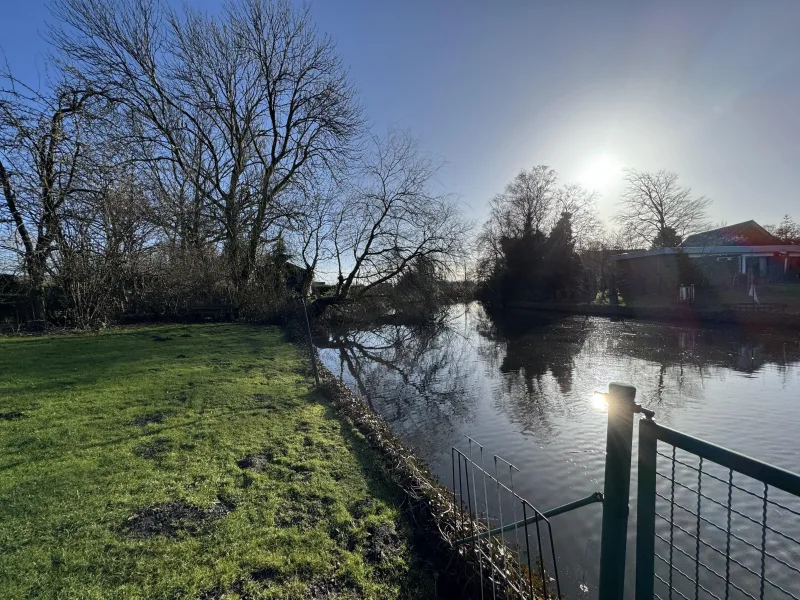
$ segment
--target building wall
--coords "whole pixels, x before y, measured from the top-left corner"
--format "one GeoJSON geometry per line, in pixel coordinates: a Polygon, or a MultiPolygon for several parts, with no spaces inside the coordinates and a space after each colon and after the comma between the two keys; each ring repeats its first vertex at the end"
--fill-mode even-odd
{"type": "Polygon", "coordinates": [[[667,295],[671,297],[676,297],[679,285],[678,276],[677,260],[675,255],[659,255],[619,261],[619,272],[618,285],[624,298],[631,298],[642,295],[667,295]]]}
{"type": "Polygon", "coordinates": [[[739,255],[691,257],[672,254],[666,255],[641,257],[618,261],[618,285],[624,298],[634,299],[638,296],[658,296],[669,299],[677,298],[679,286],[693,284],[697,287],[714,288],[721,290],[745,289],[750,281],[757,283],[800,282],[800,258],[793,257],[788,259],[779,256],[755,257],[747,257],[739,255]]]}

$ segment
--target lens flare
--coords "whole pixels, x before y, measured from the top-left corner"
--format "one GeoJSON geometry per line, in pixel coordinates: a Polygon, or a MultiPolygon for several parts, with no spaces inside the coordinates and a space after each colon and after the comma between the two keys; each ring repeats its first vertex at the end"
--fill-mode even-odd
{"type": "Polygon", "coordinates": [[[591,398],[591,405],[595,410],[604,411],[608,411],[608,404],[606,394],[599,392],[595,392],[591,398]]]}

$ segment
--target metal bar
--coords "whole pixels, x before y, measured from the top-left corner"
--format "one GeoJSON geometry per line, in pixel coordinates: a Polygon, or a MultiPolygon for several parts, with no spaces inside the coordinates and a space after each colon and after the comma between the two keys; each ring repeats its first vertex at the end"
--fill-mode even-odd
{"type": "MultiPolygon", "coordinates": [[[[488,499],[488,492],[486,482],[486,474],[483,453],[483,447],[481,444],[480,447],[481,467],[483,470],[483,480],[484,496],[486,512],[486,526],[487,530],[491,528],[490,521],[490,509],[488,499]]],[[[496,594],[497,596],[496,588],[495,577],[490,577],[492,584],[492,594],[493,600],[496,600],[496,594]]],[[[489,546],[489,557],[487,557],[491,565],[491,543],[489,546]]]]}
{"type": "Polygon", "coordinates": [[[636,389],[631,386],[611,382],[609,386],[608,403],[608,417],[604,493],[604,504],[602,524],[599,593],[599,600],[618,600],[624,597],[625,572],[630,486],[633,422],[636,389]]]}
{"type": "Polygon", "coordinates": [[[538,552],[538,559],[543,592],[545,600],[549,600],[548,588],[544,565],[544,558],[542,549],[540,529],[540,522],[537,518],[536,523],[536,529],[538,552]]]}
{"type": "MultiPolygon", "coordinates": [[[[530,559],[530,552],[529,537],[527,529],[527,525],[525,525],[525,536],[526,550],[528,571],[530,590],[531,598],[535,600],[534,590],[532,576],[532,571],[530,559]]],[[[527,520],[526,502],[524,500],[522,503],[523,513],[523,517],[526,522],[527,520]]]]}
{"type": "Polygon", "coordinates": [[[731,530],[731,512],[732,498],[733,476],[733,470],[729,469],[728,495],[727,498],[727,521],[726,544],[725,556],[726,560],[725,581],[725,600],[729,600],[730,586],[730,552],[731,530]]]}
{"type": "MultiPolygon", "coordinates": [[[[669,572],[669,579],[670,585],[669,596],[669,600],[672,600],[672,587],[674,564],[674,530],[675,526],[674,519],[675,495],[675,482],[676,447],[672,446],[672,451],[670,489],[670,518],[669,522],[670,530],[669,549],[670,553],[669,572]]],[[[660,475],[657,471],[656,475],[660,475]]]]}
{"type": "MultiPolygon", "coordinates": [[[[483,564],[483,553],[482,555],[480,544],[476,544],[475,549],[478,554],[480,587],[480,595],[482,600],[484,597],[484,584],[483,577],[484,573],[483,564]]],[[[478,529],[480,529],[479,513],[479,502],[475,480],[475,468],[472,469],[472,476],[473,496],[475,503],[475,519],[474,521],[477,525],[478,529]]],[[[472,444],[474,440],[468,436],[466,436],[469,441],[469,459],[473,466],[473,467],[477,466],[472,457],[472,444]]],[[[476,442],[474,443],[478,444],[482,450],[482,446],[476,442]]]]}
{"type": "MultiPolygon", "coordinates": [[[[502,500],[500,492],[499,481],[498,464],[497,455],[494,455],[493,459],[495,468],[495,478],[497,497],[500,519],[500,529],[503,529],[505,525],[504,523],[502,507],[502,500]]],[[[503,574],[507,573],[508,569],[508,552],[504,550],[502,554],[503,562],[503,574]]],[[[503,538],[501,542],[506,542],[503,538]]]]}
{"type": "Polygon", "coordinates": [[[757,460],[709,442],[682,433],[655,423],[654,432],[659,440],[677,447],[747,476],[795,496],[800,496],[800,475],[757,460]]]}
{"type": "Polygon", "coordinates": [[[768,497],[768,486],[765,482],[764,489],[762,516],[761,549],[760,581],[760,599],[763,600],[765,588],[765,560],[767,552],[766,551],[766,530],[768,497]]]}
{"type": "Polygon", "coordinates": [[[701,511],[701,502],[702,496],[701,492],[702,484],[702,475],[703,459],[701,456],[699,461],[698,478],[697,501],[696,509],[697,513],[696,526],[697,536],[695,552],[695,600],[698,600],[699,596],[699,568],[700,560],[699,556],[700,552],[701,526],[701,521],[700,517],[701,511]]]}
{"type": "Polygon", "coordinates": [[[557,599],[560,600],[562,597],[560,583],[556,558],[556,555],[553,538],[551,524],[547,521],[548,530],[548,534],[550,538],[551,554],[553,558],[553,567],[555,575],[556,585],[557,599]]]}
{"type": "Polygon", "coordinates": [[[536,510],[533,516],[507,525],[483,532],[477,535],[457,540],[452,544],[456,546],[487,537],[507,532],[529,524],[532,524],[541,519],[547,519],[593,503],[603,502],[603,494],[599,492],[595,492],[583,498],[554,508],[543,512],[536,510]]]}
{"type": "Polygon", "coordinates": [[[459,489],[459,503],[461,518],[461,529],[465,529],[464,520],[464,513],[463,490],[462,472],[461,465],[461,457],[460,453],[457,453],[458,467],[459,489]]]}
{"type": "Polygon", "coordinates": [[[454,518],[455,524],[455,530],[458,531],[458,513],[456,510],[456,489],[455,466],[455,454],[454,449],[451,448],[451,459],[452,475],[453,497],[454,518]]]}
{"type": "Polygon", "coordinates": [[[656,462],[657,440],[652,431],[653,422],[648,420],[642,420],[639,424],[638,485],[637,519],[636,562],[636,591],[635,596],[637,600],[652,600],[654,591],[654,568],[656,489],[656,462]]]}

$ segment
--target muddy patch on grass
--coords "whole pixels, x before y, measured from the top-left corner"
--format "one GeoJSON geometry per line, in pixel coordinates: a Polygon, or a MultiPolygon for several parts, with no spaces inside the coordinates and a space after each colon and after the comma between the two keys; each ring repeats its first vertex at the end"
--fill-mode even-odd
{"type": "Polygon", "coordinates": [[[27,415],[24,413],[16,411],[11,411],[9,412],[0,412],[0,421],[13,421],[22,419],[27,418],[27,415]]]}
{"type": "Polygon", "coordinates": [[[376,502],[371,497],[366,497],[355,502],[350,508],[350,513],[357,519],[362,519],[376,512],[375,509],[376,502]]]}
{"type": "Polygon", "coordinates": [[[245,457],[237,462],[237,466],[242,469],[248,470],[259,473],[264,472],[269,466],[277,463],[279,459],[287,456],[287,449],[281,446],[277,446],[273,448],[266,449],[260,453],[252,454],[245,457]]]}
{"type": "Polygon", "coordinates": [[[369,538],[365,548],[365,558],[368,563],[375,564],[380,564],[393,559],[400,553],[401,547],[401,542],[393,523],[383,523],[368,529],[369,538]]]}
{"type": "Polygon", "coordinates": [[[161,412],[157,413],[153,413],[140,416],[131,421],[130,425],[137,426],[145,426],[149,424],[159,424],[164,422],[168,418],[166,414],[161,412]]]}
{"type": "Polygon", "coordinates": [[[234,597],[233,595],[240,596],[244,598],[249,598],[249,596],[243,596],[244,590],[244,583],[241,581],[235,581],[226,589],[217,588],[201,593],[198,597],[199,600],[223,600],[234,597]]]}
{"type": "MultiPolygon", "coordinates": [[[[347,597],[352,597],[355,591],[352,586],[338,580],[334,577],[330,577],[311,583],[308,588],[307,598],[319,600],[333,600],[342,596],[347,592],[347,597]]],[[[358,598],[362,594],[356,594],[358,598]]]]}
{"type": "Polygon", "coordinates": [[[171,438],[156,438],[151,442],[137,446],[133,449],[134,454],[142,458],[157,460],[161,459],[173,446],[171,438]]]}
{"type": "Polygon", "coordinates": [[[279,582],[284,580],[285,578],[279,569],[272,567],[265,567],[256,570],[251,573],[251,579],[258,582],[279,582]]]}
{"type": "Polygon", "coordinates": [[[311,496],[312,497],[296,497],[285,500],[277,507],[275,519],[276,526],[283,528],[294,527],[301,531],[307,531],[312,529],[327,518],[330,512],[330,502],[323,498],[311,496]]]}
{"type": "Polygon", "coordinates": [[[157,536],[174,537],[180,532],[195,534],[201,532],[216,521],[227,515],[231,509],[221,502],[216,502],[204,509],[198,507],[183,500],[176,500],[147,506],[141,509],[128,518],[123,525],[123,529],[130,538],[145,539],[157,536]]]}

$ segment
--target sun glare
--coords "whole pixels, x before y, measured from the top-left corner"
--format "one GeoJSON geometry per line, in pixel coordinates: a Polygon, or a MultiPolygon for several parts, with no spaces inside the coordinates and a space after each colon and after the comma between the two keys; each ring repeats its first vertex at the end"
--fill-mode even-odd
{"type": "Polygon", "coordinates": [[[591,189],[602,189],[607,187],[619,179],[622,166],[620,161],[613,155],[608,153],[604,153],[593,157],[587,161],[580,179],[584,185],[591,189]]]}

